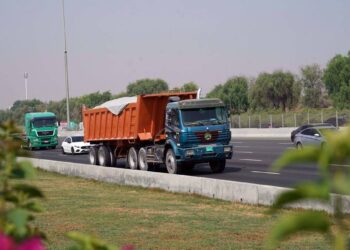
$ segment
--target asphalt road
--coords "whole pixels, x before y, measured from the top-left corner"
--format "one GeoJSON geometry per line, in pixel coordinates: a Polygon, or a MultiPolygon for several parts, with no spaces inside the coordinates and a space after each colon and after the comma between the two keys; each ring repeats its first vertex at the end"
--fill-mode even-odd
{"type": "MultiPolygon", "coordinates": [[[[212,173],[208,164],[202,164],[196,165],[195,169],[185,175],[198,176],[235,181],[261,184],[285,187],[290,187],[302,181],[315,180],[319,178],[316,166],[303,164],[304,165],[288,166],[278,173],[271,170],[270,165],[286,150],[295,147],[289,140],[275,139],[234,139],[232,142],[234,146],[234,155],[232,159],[227,161],[226,168],[223,173],[217,174],[212,173]]],[[[74,155],[62,154],[61,149],[59,148],[53,150],[33,150],[33,157],[37,158],[69,162],[89,164],[88,155],[74,155]]],[[[117,167],[124,168],[124,159],[117,162],[117,167]]],[[[154,171],[166,172],[165,168],[161,168],[154,171]]],[[[333,166],[336,167],[350,167],[348,166],[333,166]]]]}

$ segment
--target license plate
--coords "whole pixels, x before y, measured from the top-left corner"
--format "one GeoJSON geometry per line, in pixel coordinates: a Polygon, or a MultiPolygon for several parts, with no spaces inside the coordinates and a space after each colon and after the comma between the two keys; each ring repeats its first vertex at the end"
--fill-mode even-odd
{"type": "Polygon", "coordinates": [[[45,144],[48,144],[49,142],[50,141],[46,140],[42,142],[45,144]]]}
{"type": "Polygon", "coordinates": [[[207,148],[206,146],[206,151],[208,152],[212,152],[213,151],[213,147],[212,146],[208,146],[207,148]]]}

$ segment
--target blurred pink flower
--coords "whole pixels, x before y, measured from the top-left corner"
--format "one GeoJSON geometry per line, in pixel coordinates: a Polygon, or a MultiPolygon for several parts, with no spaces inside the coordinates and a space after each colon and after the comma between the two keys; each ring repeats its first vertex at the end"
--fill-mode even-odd
{"type": "Polygon", "coordinates": [[[4,234],[0,233],[0,250],[15,250],[15,244],[11,237],[8,236],[4,234]]]}
{"type": "Polygon", "coordinates": [[[0,233],[0,250],[45,250],[45,248],[40,238],[39,237],[35,237],[28,239],[17,245],[16,244],[14,240],[11,237],[4,234],[0,233]]]}
{"type": "Polygon", "coordinates": [[[26,240],[19,245],[16,249],[17,250],[44,250],[46,249],[42,243],[41,239],[38,237],[33,237],[31,238],[26,240]]]}

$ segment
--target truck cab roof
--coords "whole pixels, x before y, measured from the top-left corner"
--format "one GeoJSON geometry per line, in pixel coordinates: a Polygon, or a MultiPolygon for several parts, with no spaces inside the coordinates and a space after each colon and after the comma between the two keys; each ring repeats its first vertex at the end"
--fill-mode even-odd
{"type": "Polygon", "coordinates": [[[209,98],[205,99],[190,99],[182,100],[177,102],[173,102],[168,104],[168,108],[188,109],[206,108],[215,107],[225,107],[224,103],[219,99],[215,98],[209,98]]]}
{"type": "Polygon", "coordinates": [[[33,112],[31,113],[26,113],[25,116],[26,119],[40,118],[45,117],[55,117],[55,114],[51,112],[33,112]]]}

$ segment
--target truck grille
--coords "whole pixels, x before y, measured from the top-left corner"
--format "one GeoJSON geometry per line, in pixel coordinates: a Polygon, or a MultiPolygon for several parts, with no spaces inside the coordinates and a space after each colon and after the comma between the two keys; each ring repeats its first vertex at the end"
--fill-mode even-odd
{"type": "Polygon", "coordinates": [[[229,142],[230,134],[230,130],[225,130],[219,131],[215,130],[217,131],[205,131],[189,132],[183,133],[186,135],[187,139],[187,143],[194,143],[192,144],[199,143],[208,143],[219,142],[223,142],[227,143],[228,140],[229,142]]]}
{"type": "Polygon", "coordinates": [[[39,131],[37,132],[38,136],[49,136],[53,135],[54,131],[39,131]]]}

